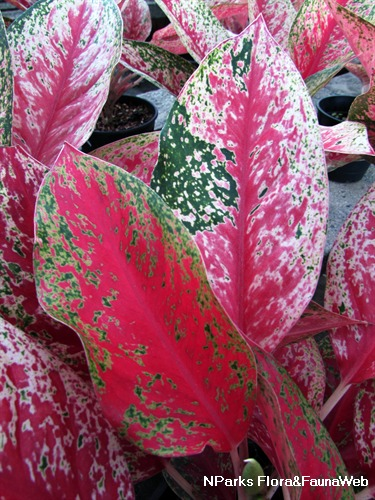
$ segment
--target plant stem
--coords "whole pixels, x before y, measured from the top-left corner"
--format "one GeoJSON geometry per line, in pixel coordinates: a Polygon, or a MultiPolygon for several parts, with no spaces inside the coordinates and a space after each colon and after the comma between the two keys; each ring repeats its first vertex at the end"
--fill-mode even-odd
{"type": "MultiPolygon", "coordinates": [[[[239,453],[237,448],[236,448],[230,451],[230,453],[233,466],[234,472],[235,477],[240,477],[243,469],[243,463],[240,458],[239,453]]],[[[242,485],[237,485],[237,496],[238,500],[247,500],[248,497],[245,490],[242,485]]]]}
{"type": "Polygon", "coordinates": [[[341,399],[345,394],[351,386],[351,384],[346,384],[342,382],[338,385],[338,386],[322,407],[319,415],[322,421],[324,421],[324,420],[330,412],[341,399]]]}
{"type": "Polygon", "coordinates": [[[166,471],[183,490],[193,499],[195,499],[194,489],[192,485],[179,473],[171,463],[170,460],[163,460],[163,461],[166,471]]]}

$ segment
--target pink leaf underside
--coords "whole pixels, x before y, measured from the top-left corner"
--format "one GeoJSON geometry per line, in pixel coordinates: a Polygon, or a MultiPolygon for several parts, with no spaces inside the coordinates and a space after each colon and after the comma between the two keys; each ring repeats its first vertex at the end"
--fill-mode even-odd
{"type": "Polygon", "coordinates": [[[368,133],[365,125],[357,122],[345,121],[337,125],[330,127],[320,126],[322,135],[326,157],[328,172],[351,161],[355,161],[363,155],[371,156],[375,156],[375,152],[368,139],[368,133]]]}
{"type": "Polygon", "coordinates": [[[49,313],[67,323],[79,333],[86,347],[92,378],[107,418],[127,438],[142,449],[161,455],[182,455],[198,453],[209,443],[217,451],[229,451],[244,438],[253,406],[255,370],[252,352],[233,326],[210,290],[200,255],[189,233],[154,192],[141,182],[121,169],[80,153],[67,145],[58,159],[58,164],[45,179],[38,198],[35,261],[39,298],[49,313]]]}
{"type": "Polygon", "coordinates": [[[165,26],[166,27],[156,31],[153,35],[151,42],[152,44],[165,50],[176,55],[187,54],[188,51],[181,41],[172,25],[165,26]]]}
{"type": "Polygon", "coordinates": [[[181,0],[177,2],[173,0],[156,0],[156,2],[165,12],[171,21],[175,29],[183,44],[195,60],[200,61],[211,50],[222,41],[227,39],[230,35],[210,10],[209,6],[204,2],[200,0],[181,0]]]}
{"type": "Polygon", "coordinates": [[[148,185],[150,185],[151,177],[157,161],[158,155],[158,149],[160,132],[157,131],[129,137],[102,147],[90,152],[90,155],[101,159],[107,162],[117,166],[127,171],[148,185]]]}
{"type": "Polygon", "coordinates": [[[147,39],[150,34],[152,25],[151,20],[151,16],[149,6],[145,0],[121,0],[118,6],[121,12],[123,23],[123,37],[127,39],[143,41],[147,39]]]}
{"type": "Polygon", "coordinates": [[[319,336],[318,340],[318,344],[324,364],[325,368],[326,378],[326,384],[324,400],[325,401],[329,400],[328,399],[338,387],[340,382],[340,374],[337,362],[330,338],[327,334],[323,336],[319,336]]]}
{"type": "Polygon", "coordinates": [[[0,59],[1,63],[0,68],[0,145],[7,146],[11,146],[12,109],[13,89],[13,75],[11,63],[11,57],[3,18],[1,15],[0,24],[0,59]]]}
{"type": "Polygon", "coordinates": [[[190,62],[186,61],[182,58],[150,43],[124,40],[122,50],[121,63],[150,80],[165,88],[174,95],[178,95],[187,80],[193,72],[195,68],[190,62]]]}
{"type": "Polygon", "coordinates": [[[79,148],[91,134],[101,109],[106,99],[111,71],[120,57],[121,35],[121,20],[119,12],[109,0],[59,0],[55,2],[39,2],[14,21],[8,30],[9,42],[12,54],[14,73],[14,100],[13,145],[22,145],[35,158],[45,164],[51,166],[64,142],[68,141],[79,148]]]}
{"type": "Polygon", "coordinates": [[[365,381],[360,387],[356,395],[354,410],[354,439],[357,452],[362,469],[366,471],[368,477],[372,478],[371,482],[375,485],[375,402],[375,379],[365,381]]]}
{"type": "MultiPolygon", "coordinates": [[[[267,451],[267,455],[272,461],[281,477],[289,479],[306,475],[315,478],[334,478],[347,476],[346,470],[339,453],[323,425],[318,418],[315,412],[306,401],[294,383],[282,368],[278,366],[272,357],[259,349],[255,347],[254,352],[256,356],[258,367],[258,391],[257,406],[248,437],[256,442],[267,451]]],[[[350,488],[346,487],[342,488],[335,486],[320,488],[314,488],[306,484],[302,487],[289,486],[288,491],[292,500],[302,498],[337,499],[346,498],[354,499],[354,495],[350,488]]]]}
{"type": "Polygon", "coordinates": [[[323,149],[315,113],[304,85],[289,58],[276,46],[260,18],[241,35],[225,42],[207,57],[182,91],[161,133],[159,158],[151,185],[189,229],[200,249],[215,293],[233,321],[244,334],[268,350],[275,349],[306,308],[316,287],[325,238],[324,231],[327,215],[328,192],[323,149]]]}
{"type": "Polygon", "coordinates": [[[0,200],[1,209],[0,216],[0,252],[1,257],[0,280],[0,313],[7,321],[49,345],[54,352],[72,364],[78,364],[80,369],[87,370],[84,358],[80,360],[83,355],[82,344],[75,332],[52,319],[43,311],[39,304],[36,293],[32,262],[34,230],[34,211],[37,192],[47,168],[32,158],[19,147],[0,148],[0,177],[1,181],[0,200]]]}
{"type": "Polygon", "coordinates": [[[284,338],[279,347],[283,347],[293,342],[298,341],[310,336],[339,327],[358,324],[363,324],[367,325],[367,322],[358,320],[342,315],[334,313],[327,309],[312,301],[301,316],[296,323],[290,330],[284,338]]]}
{"type": "Polygon", "coordinates": [[[325,306],[334,312],[344,314],[351,317],[369,322],[369,326],[361,325],[339,328],[331,334],[332,342],[339,365],[343,381],[347,383],[359,382],[375,376],[375,311],[373,305],[375,273],[375,186],[372,186],[366,194],[355,207],[342,227],[330,254],[327,270],[327,284],[325,296],[325,306]]]}
{"type": "Polygon", "coordinates": [[[299,11],[292,26],[289,38],[289,49],[292,57],[303,78],[306,79],[310,76],[338,63],[345,63],[351,55],[351,48],[337,23],[327,7],[324,0],[306,0],[299,11]]]}
{"type": "Polygon", "coordinates": [[[83,381],[68,367],[24,333],[0,318],[0,393],[0,427],[2,438],[0,457],[1,464],[0,485],[1,496],[8,499],[79,498],[83,500],[115,498],[134,498],[133,488],[121,444],[107,422],[102,415],[100,406],[90,385],[83,381]]]}
{"type": "Polygon", "coordinates": [[[279,45],[287,50],[289,33],[293,22],[296,16],[296,11],[291,1],[289,0],[249,0],[249,8],[252,13],[253,21],[261,13],[263,17],[268,29],[275,40],[279,45]]]}
{"type": "Polygon", "coordinates": [[[284,347],[278,348],[274,355],[280,365],[284,367],[289,375],[299,388],[308,402],[314,409],[318,413],[323,403],[325,388],[325,372],[323,360],[315,340],[310,338],[284,347]]]}
{"type": "Polygon", "coordinates": [[[356,56],[360,60],[371,80],[375,75],[375,13],[372,2],[366,1],[355,2],[351,0],[340,0],[339,2],[334,0],[325,0],[326,3],[350,44],[356,56]]]}

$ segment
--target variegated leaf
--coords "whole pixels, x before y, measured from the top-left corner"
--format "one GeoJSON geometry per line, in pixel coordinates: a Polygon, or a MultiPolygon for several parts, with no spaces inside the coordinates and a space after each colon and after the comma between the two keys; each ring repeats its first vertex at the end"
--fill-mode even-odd
{"type": "Polygon", "coordinates": [[[79,498],[83,500],[116,498],[133,499],[134,494],[121,443],[102,414],[100,406],[90,385],[83,381],[67,366],[38,344],[32,338],[0,318],[0,434],[1,438],[0,455],[0,495],[5,499],[79,498]]]}
{"type": "Polygon", "coordinates": [[[1,63],[0,68],[0,145],[11,146],[12,111],[13,87],[13,77],[11,57],[3,18],[1,15],[0,24],[0,59],[1,63]]]}
{"type": "Polygon", "coordinates": [[[323,255],[328,204],[328,191],[323,149],[315,112],[302,80],[289,58],[272,40],[262,20],[258,18],[244,33],[226,42],[209,54],[184,88],[173,108],[161,134],[159,159],[151,185],[189,229],[201,250],[214,291],[229,315],[242,332],[268,350],[274,350],[305,309],[315,291],[323,255]]]}
{"type": "Polygon", "coordinates": [[[368,326],[357,325],[339,328],[331,334],[332,341],[342,376],[342,385],[358,382],[375,377],[375,311],[373,306],[375,275],[375,186],[372,186],[366,194],[355,207],[341,229],[330,253],[327,268],[327,283],[325,295],[325,307],[337,313],[369,322],[368,326]]]}
{"type": "Polygon", "coordinates": [[[126,39],[143,41],[147,39],[151,32],[151,27],[152,27],[150,10],[146,1],[147,0],[121,0],[118,4],[123,22],[123,37],[126,39]]]}
{"type": "Polygon", "coordinates": [[[367,476],[372,478],[372,485],[375,485],[375,379],[371,379],[361,384],[356,395],[354,411],[354,441],[362,469],[365,471],[367,476]]]}
{"type": "Polygon", "coordinates": [[[314,74],[324,70],[329,72],[325,77],[320,74],[318,88],[339,70],[334,68],[333,75],[329,68],[338,64],[344,64],[353,57],[351,48],[342,31],[327,7],[324,0],[305,0],[295,19],[290,32],[289,43],[289,48],[293,59],[303,78],[305,79],[314,74]]]}
{"type": "Polygon", "coordinates": [[[262,14],[268,29],[278,44],[286,50],[288,47],[288,43],[289,33],[293,22],[296,16],[296,11],[291,1],[289,0],[248,0],[249,5],[249,9],[251,13],[251,21],[255,20],[258,15],[262,14]]]}
{"type": "Polygon", "coordinates": [[[286,335],[280,345],[280,347],[284,346],[322,332],[336,328],[356,324],[367,324],[367,322],[362,321],[338,314],[332,312],[312,301],[308,306],[302,315],[286,335]]]}
{"type": "Polygon", "coordinates": [[[45,179],[39,194],[36,221],[35,269],[39,299],[48,313],[68,324],[78,332],[85,344],[92,378],[106,416],[119,432],[142,449],[161,455],[182,455],[200,453],[207,443],[217,451],[229,451],[243,439],[252,411],[254,394],[255,370],[252,352],[223,311],[209,287],[201,257],[189,233],[157,195],[143,183],[119,168],[78,152],[66,145],[58,160],[58,164],[45,179]]]}
{"type": "Polygon", "coordinates": [[[122,50],[121,63],[157,85],[165,88],[174,95],[178,95],[187,80],[193,72],[195,68],[190,62],[186,61],[182,58],[150,43],[124,40],[122,50]]]}
{"type": "Polygon", "coordinates": [[[162,9],[170,19],[178,35],[190,54],[196,61],[200,61],[211,50],[221,42],[227,39],[230,35],[212,13],[209,7],[204,0],[180,0],[177,2],[173,0],[156,0],[156,2],[162,9]]]}
{"type": "Polygon", "coordinates": [[[37,0],[10,0],[6,3],[8,3],[12,5],[21,10],[25,10],[33,5],[36,1],[37,0]]]}
{"type": "MultiPolygon", "coordinates": [[[[261,447],[271,448],[268,455],[282,478],[299,478],[305,475],[314,478],[333,478],[344,477],[348,475],[341,457],[335,445],[314,411],[306,401],[297,387],[289,377],[284,369],[279,366],[272,357],[254,346],[258,369],[258,382],[259,386],[257,404],[258,411],[254,412],[254,417],[248,437],[255,440],[261,447]],[[258,427],[263,431],[258,433],[258,427]]],[[[327,498],[334,499],[354,499],[354,493],[350,487],[327,486],[319,489],[306,483],[302,486],[295,485],[287,488],[291,499],[327,498]]]]}
{"type": "Polygon", "coordinates": [[[325,379],[326,377],[323,360],[315,340],[310,338],[305,340],[299,341],[277,349],[274,354],[279,364],[285,368],[289,375],[299,388],[306,399],[312,407],[318,413],[322,406],[325,392],[325,379]]]}
{"type": "Polygon", "coordinates": [[[102,147],[90,152],[90,155],[101,159],[107,162],[122,168],[144,182],[149,186],[152,174],[156,164],[158,156],[158,149],[160,132],[157,131],[129,137],[102,147]]]}
{"type": "Polygon", "coordinates": [[[354,52],[364,67],[370,79],[370,89],[366,93],[359,96],[355,99],[350,109],[348,117],[350,120],[357,121],[364,123],[368,130],[371,145],[375,148],[375,88],[374,84],[375,68],[375,10],[372,5],[365,1],[353,2],[349,2],[350,10],[345,7],[347,0],[341,0],[340,3],[334,0],[324,0],[330,9],[351,45],[354,52]]]}
{"type": "Polygon", "coordinates": [[[75,366],[81,370],[87,370],[81,342],[76,334],[69,328],[58,323],[47,315],[40,307],[36,293],[32,260],[34,233],[34,212],[37,192],[44,176],[48,169],[25,153],[21,148],[11,147],[7,148],[3,147],[0,151],[0,269],[0,313],[7,321],[40,340],[68,363],[75,366]]]}
{"type": "Polygon", "coordinates": [[[122,24],[119,11],[113,0],[40,0],[12,23],[8,30],[9,43],[13,61],[14,79],[13,145],[22,145],[36,159],[51,166],[65,140],[78,147],[88,139],[94,127],[107,95],[111,72],[120,56],[122,24]]]}
{"type": "Polygon", "coordinates": [[[360,123],[347,120],[339,124],[329,127],[321,126],[321,131],[326,155],[327,167],[328,171],[333,170],[350,162],[360,159],[362,156],[375,157],[375,151],[369,142],[367,130],[365,125],[360,123]]]}
{"type": "Polygon", "coordinates": [[[340,374],[335,355],[332,345],[331,340],[328,334],[317,337],[317,341],[318,345],[323,361],[325,369],[326,377],[326,385],[325,389],[324,402],[326,402],[337,388],[340,382],[340,374]]]}
{"type": "Polygon", "coordinates": [[[151,42],[154,45],[164,49],[169,52],[179,55],[187,54],[187,50],[178,36],[172,24],[171,23],[166,26],[158,30],[153,34],[151,42]]]}

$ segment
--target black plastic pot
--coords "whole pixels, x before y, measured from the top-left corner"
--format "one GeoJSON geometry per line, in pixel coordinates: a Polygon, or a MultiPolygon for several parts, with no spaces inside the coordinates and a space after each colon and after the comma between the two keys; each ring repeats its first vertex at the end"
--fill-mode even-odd
{"type": "MultiPolygon", "coordinates": [[[[327,126],[333,126],[339,124],[347,118],[350,107],[356,96],[343,96],[337,95],[323,98],[317,103],[318,119],[320,125],[327,126]]],[[[370,163],[364,160],[361,160],[349,163],[333,171],[329,172],[328,176],[331,181],[344,183],[347,182],[356,182],[362,179],[369,167],[370,163]]]]}
{"type": "Polygon", "coordinates": [[[91,151],[105,145],[124,138],[139,134],[153,131],[155,126],[155,122],[158,115],[158,111],[154,104],[147,100],[136,96],[123,95],[119,100],[120,103],[126,103],[131,106],[139,104],[140,102],[148,108],[151,113],[151,118],[144,122],[139,124],[139,125],[114,131],[108,131],[94,130],[91,136],[82,149],[86,152],[91,151]]]}

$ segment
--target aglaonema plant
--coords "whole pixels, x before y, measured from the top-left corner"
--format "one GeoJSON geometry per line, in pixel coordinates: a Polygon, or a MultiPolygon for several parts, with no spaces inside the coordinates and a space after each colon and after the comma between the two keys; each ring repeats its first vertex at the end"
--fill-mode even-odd
{"type": "MultiPolygon", "coordinates": [[[[98,453],[101,475],[92,475],[91,492],[133,496],[124,461],[116,453],[124,452],[134,483],[165,469],[171,482],[179,482],[192,497],[213,498],[212,491],[201,484],[204,473],[224,475],[230,480],[240,477],[249,439],[259,444],[282,479],[306,476],[334,481],[353,473],[371,479],[371,442],[364,433],[371,428],[372,375],[368,366],[373,354],[360,367],[357,350],[348,347],[351,368],[362,376],[349,380],[338,354],[323,352],[311,335],[328,327],[355,328],[368,333],[371,314],[355,314],[356,305],[345,307],[351,317],[320,309],[309,304],[318,280],[323,253],[328,191],[322,138],[306,88],[288,56],[274,43],[260,17],[238,37],[231,37],[209,52],[178,98],[159,140],[159,133],[140,136],[99,151],[104,160],[87,156],[68,144],[60,151],[50,170],[17,145],[10,145],[5,131],[1,159],[5,249],[1,261],[12,273],[2,303],[13,299],[12,313],[2,325],[3,408],[1,424],[7,447],[0,452],[12,454],[12,468],[0,477],[1,490],[11,493],[17,454],[24,444],[26,457],[35,469],[22,469],[30,484],[30,470],[39,472],[34,497],[49,491],[58,496],[58,480],[76,465],[75,457],[82,452],[85,464],[91,449],[79,421],[72,417],[69,424],[75,431],[67,432],[62,423],[75,412],[86,416],[98,453]],[[34,450],[23,440],[30,427],[45,428],[48,420],[29,420],[31,393],[40,399],[41,385],[25,385],[25,375],[39,370],[46,374],[52,399],[43,401],[53,414],[51,434],[38,432],[38,448],[34,450]],[[65,341],[78,333],[83,345],[91,382],[79,363],[66,367],[70,352],[61,346],[56,319],[63,324],[65,341]],[[345,383],[362,383],[347,400],[340,384],[330,379],[330,390],[340,389],[328,399],[327,366],[340,367],[345,383]],[[62,436],[66,468],[56,468],[44,445],[56,433],[62,436]],[[343,434],[335,432],[334,422],[342,422],[348,446],[337,447],[343,434]],[[21,434],[9,433],[16,418],[20,421],[21,434]],[[355,403],[355,418],[350,420],[344,410],[355,403]],[[31,307],[25,315],[25,295],[32,297],[31,307]],[[51,316],[47,323],[38,303],[51,316]],[[17,367],[9,383],[9,366],[17,367]],[[107,161],[123,163],[120,169],[107,161]],[[318,415],[328,415],[323,425],[318,415]],[[33,215],[37,197],[34,235],[33,215]],[[34,237],[34,260],[30,261],[34,237]],[[81,389],[73,394],[72,385],[81,389]],[[35,295],[35,277],[39,303],[35,295]]],[[[283,483],[284,498],[313,498],[321,491],[333,498],[353,498],[353,489],[347,484],[332,485],[327,491],[309,484],[283,483]]],[[[367,248],[364,264],[371,266],[371,210],[362,214],[369,227],[359,248],[367,248]]],[[[235,484],[215,489],[216,498],[235,494],[235,484]]],[[[77,496],[81,484],[77,480],[67,485],[72,496],[77,496]]],[[[351,253],[337,258],[339,265],[351,265],[351,253]]],[[[345,286],[345,279],[339,276],[338,286],[345,286]]],[[[239,485],[239,499],[247,494],[239,485]]],[[[343,246],[354,239],[343,236],[343,246]]]]}

